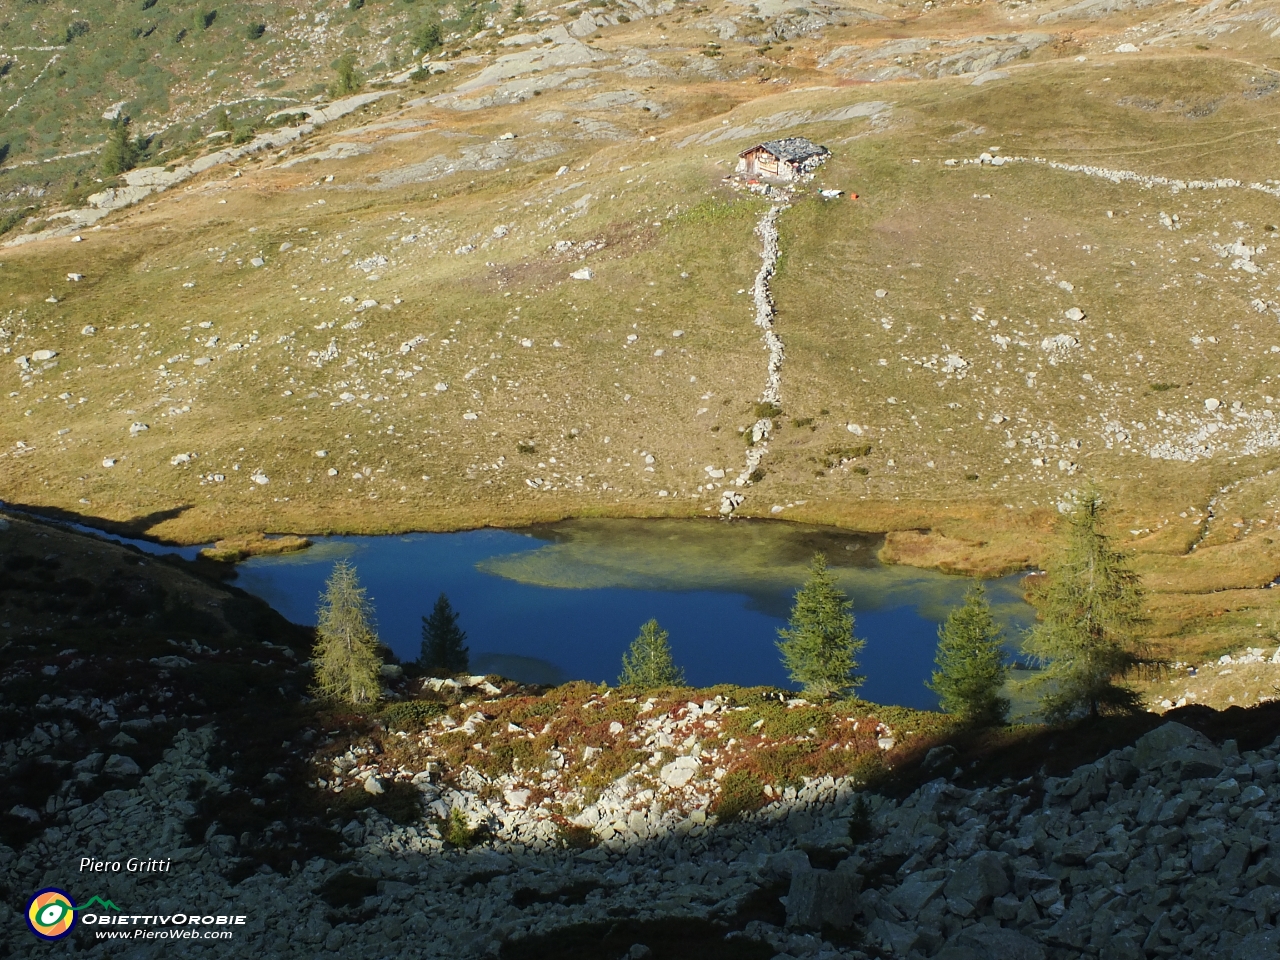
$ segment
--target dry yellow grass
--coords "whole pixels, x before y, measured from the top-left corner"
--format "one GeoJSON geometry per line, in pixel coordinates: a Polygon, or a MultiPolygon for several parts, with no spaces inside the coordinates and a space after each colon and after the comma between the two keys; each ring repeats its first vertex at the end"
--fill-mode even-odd
{"type": "Polygon", "coordinates": [[[838,45],[907,36],[951,37],[1013,29],[1001,11],[949,8],[938,16],[849,25],[761,51],[729,44],[706,77],[702,27],[652,19],[605,32],[593,46],[614,59],[647,45],[655,67],[640,81],[602,71],[587,89],[548,86],[540,95],[463,111],[433,100],[478,65],[364,109],[283,155],[215,169],[82,235],[6,250],[0,274],[0,317],[6,360],[52,348],[59,356],[27,374],[7,362],[0,414],[0,472],[4,499],[189,543],[263,532],[383,532],[523,524],[572,516],[704,516],[716,513],[724,482],[705,469],[739,472],[766,365],[747,294],[760,260],[754,225],[766,204],[721,182],[739,149],[771,135],[804,134],[833,148],[815,183],[861,193],[858,202],[801,194],[781,219],[782,255],[773,287],[786,354],[778,431],[741,512],[887,532],[886,560],[987,575],[1045,561],[1061,501],[1091,477],[1111,495],[1116,534],[1148,581],[1156,634],[1209,651],[1244,629],[1216,609],[1265,607],[1280,558],[1268,531],[1280,515],[1273,477],[1280,451],[1271,421],[1276,317],[1266,298],[1276,198],[1248,188],[1169,191],[1026,163],[944,166],[986,150],[1163,176],[1267,179],[1277,108],[1255,66],[1182,44],[1142,57],[1097,56],[1088,25],[1006,68],[1007,79],[973,87],[970,76],[839,87],[815,66],[838,45]],[[287,165],[341,142],[368,152],[287,165]],[[1238,239],[1254,248],[1249,271],[1220,250],[1238,239]],[[608,98],[636,88],[648,107],[608,98]]]}

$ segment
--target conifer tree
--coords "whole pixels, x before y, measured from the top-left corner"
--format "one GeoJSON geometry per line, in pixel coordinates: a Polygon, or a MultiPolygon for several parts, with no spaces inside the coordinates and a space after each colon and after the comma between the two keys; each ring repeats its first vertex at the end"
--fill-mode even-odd
{"type": "Polygon", "coordinates": [[[377,702],[381,694],[381,659],[378,653],[378,640],[373,624],[373,611],[359,582],[356,569],[344,560],[335,565],[326,585],[319,610],[316,645],[313,650],[314,684],[317,694],[323,698],[356,704],[377,702]]]}
{"type": "Polygon", "coordinates": [[[419,663],[429,675],[448,676],[465,673],[469,668],[469,650],[465,643],[467,634],[458,627],[458,614],[454,611],[446,594],[441,593],[434,606],[431,615],[422,617],[422,643],[419,663]]]}
{"type": "Polygon", "coordinates": [[[652,619],[641,626],[640,633],[622,658],[622,672],[618,680],[619,686],[633,686],[644,689],[684,685],[684,671],[675,665],[668,641],[669,633],[661,628],[656,619],[652,619]]]}
{"type": "Polygon", "coordinates": [[[139,154],[138,145],[129,138],[130,117],[121,116],[111,122],[108,134],[108,138],[102,152],[101,169],[104,176],[110,177],[117,176],[132,169],[136,166],[139,154]]]}
{"type": "Polygon", "coordinates": [[[854,691],[865,679],[855,674],[858,665],[856,657],[866,643],[854,636],[854,618],[850,600],[836,585],[834,577],[827,567],[825,555],[817,552],[813,559],[808,580],[796,594],[788,627],[780,629],[778,647],[792,680],[802,685],[805,695],[828,697],[854,691]]]}
{"type": "Polygon", "coordinates": [[[1049,722],[1058,722],[1082,713],[1093,716],[1105,713],[1135,712],[1142,708],[1141,695],[1116,681],[1141,664],[1153,662],[1139,654],[1134,631],[1145,621],[1141,607],[1143,593],[1138,575],[1126,565],[1123,555],[1113,550],[1101,527],[1105,507],[1100,491],[1092,486],[1078,496],[1068,520],[1066,543],[1058,559],[1047,567],[1047,579],[1040,591],[1040,621],[1028,633],[1025,649],[1046,668],[1037,681],[1048,688],[1040,710],[1049,722]]]}
{"type": "Polygon", "coordinates": [[[440,22],[429,20],[420,25],[413,37],[412,41],[415,48],[422,53],[428,53],[432,52],[441,46],[443,38],[440,22]]]}
{"type": "Polygon", "coordinates": [[[964,604],[951,612],[946,622],[940,627],[935,671],[926,686],[938,695],[942,709],[967,723],[978,724],[1002,724],[1005,720],[1011,702],[1000,693],[1007,679],[1008,669],[1002,647],[1003,634],[995,622],[982,583],[978,582],[966,593],[964,604]]]}
{"type": "Polygon", "coordinates": [[[356,58],[354,53],[349,52],[342,55],[335,64],[336,77],[330,93],[335,96],[344,96],[354,93],[359,90],[362,84],[362,80],[356,68],[356,58]]]}

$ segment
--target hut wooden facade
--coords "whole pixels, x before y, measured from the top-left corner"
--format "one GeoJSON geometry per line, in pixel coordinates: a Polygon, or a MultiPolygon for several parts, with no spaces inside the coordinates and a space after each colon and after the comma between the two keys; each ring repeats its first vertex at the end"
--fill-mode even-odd
{"type": "Polygon", "coordinates": [[[750,177],[764,177],[782,180],[795,180],[810,172],[822,163],[831,154],[826,147],[815,144],[802,136],[762,142],[740,153],[736,173],[750,177]]]}

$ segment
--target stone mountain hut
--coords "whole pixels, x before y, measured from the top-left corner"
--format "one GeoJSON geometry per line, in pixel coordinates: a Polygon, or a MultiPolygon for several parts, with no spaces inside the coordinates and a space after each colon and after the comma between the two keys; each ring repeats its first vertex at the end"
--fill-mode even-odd
{"type": "Polygon", "coordinates": [[[763,142],[740,153],[735,173],[746,176],[766,177],[783,180],[795,180],[812,171],[829,157],[830,151],[824,146],[817,145],[802,136],[763,142]]]}

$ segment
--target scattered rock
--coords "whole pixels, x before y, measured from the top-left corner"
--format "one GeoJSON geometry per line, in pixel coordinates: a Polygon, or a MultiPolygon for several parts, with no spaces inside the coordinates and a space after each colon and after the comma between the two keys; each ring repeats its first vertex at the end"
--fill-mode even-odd
{"type": "Polygon", "coordinates": [[[141,774],[141,769],[133,759],[127,756],[119,754],[114,754],[109,757],[102,766],[102,774],[111,777],[122,777],[135,776],[141,774]]]}

